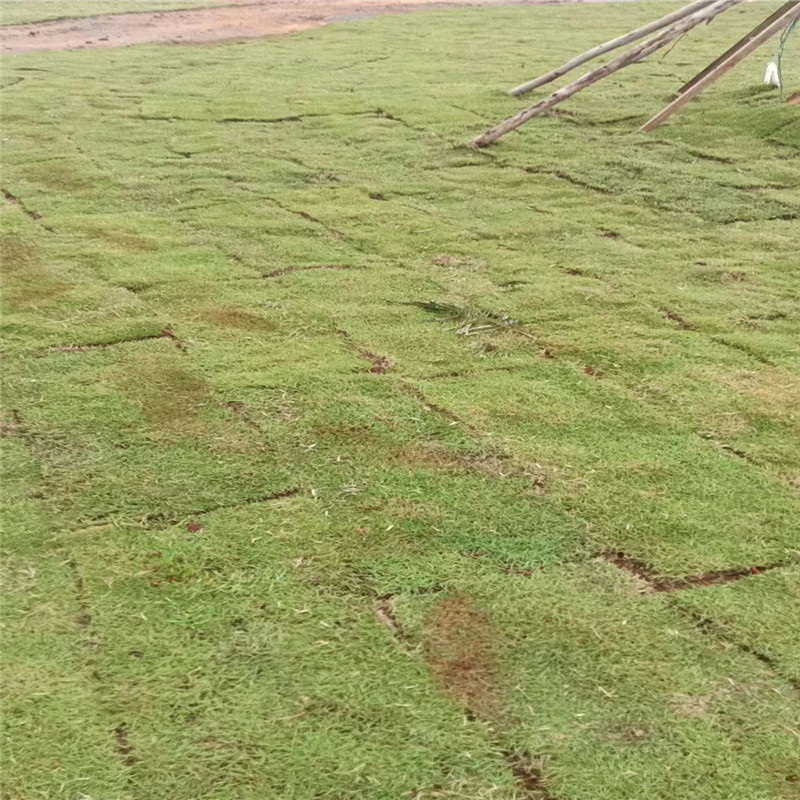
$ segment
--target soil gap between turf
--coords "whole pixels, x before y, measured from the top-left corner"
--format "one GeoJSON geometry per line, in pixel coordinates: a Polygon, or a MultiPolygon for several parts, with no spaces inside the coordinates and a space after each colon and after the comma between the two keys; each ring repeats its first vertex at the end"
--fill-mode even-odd
{"type": "Polygon", "coordinates": [[[743,568],[735,568],[709,571],[701,574],[678,577],[660,577],[652,566],[621,551],[607,551],[600,554],[600,557],[622,570],[633,575],[645,583],[651,591],[658,593],[671,592],[690,588],[730,583],[774,569],[786,566],[786,562],[776,562],[760,565],[753,565],[743,568]]]}

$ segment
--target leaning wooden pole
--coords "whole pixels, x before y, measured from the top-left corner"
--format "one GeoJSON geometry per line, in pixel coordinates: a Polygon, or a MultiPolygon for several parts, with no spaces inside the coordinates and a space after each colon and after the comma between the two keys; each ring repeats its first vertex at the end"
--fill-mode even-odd
{"type": "Polygon", "coordinates": [[[742,0],[716,0],[711,5],[681,20],[656,37],[640,44],[583,76],[535,104],[489,129],[473,140],[472,146],[479,148],[489,145],[508,132],[517,128],[529,120],[605,77],[633,63],[637,62],[661,48],[685,32],[702,23],[710,20],[731,7],[737,4],[742,0]]]}
{"type": "Polygon", "coordinates": [[[792,22],[800,17],[800,3],[794,3],[785,12],[757,34],[746,40],[744,44],[696,82],[641,127],[639,131],[646,132],[651,131],[672,114],[729,71],[756,49],[781,31],[792,22]]]}
{"type": "Polygon", "coordinates": [[[552,70],[532,80],[513,88],[508,92],[513,96],[521,96],[540,86],[549,83],[581,65],[606,53],[643,38],[713,4],[716,0],[694,0],[696,1],[649,24],[590,49],[552,70]]]}
{"type": "Polygon", "coordinates": [[[695,76],[678,90],[679,95],[686,92],[722,63],[754,37],[758,35],[776,20],[784,15],[786,11],[799,4],[800,0],[789,0],[763,21],[745,36],[738,41],[717,59],[695,76]]]}

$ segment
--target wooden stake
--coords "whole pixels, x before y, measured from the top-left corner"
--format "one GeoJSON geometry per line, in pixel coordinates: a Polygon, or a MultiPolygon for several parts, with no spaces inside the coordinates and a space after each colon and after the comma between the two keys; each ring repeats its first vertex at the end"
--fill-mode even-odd
{"type": "Polygon", "coordinates": [[[479,148],[487,146],[505,134],[592,84],[628,65],[637,62],[661,48],[680,35],[702,23],[710,20],[734,5],[738,4],[742,0],[716,0],[712,4],[681,20],[656,37],[640,44],[583,76],[528,108],[490,128],[471,142],[473,147],[479,148]]]}
{"type": "Polygon", "coordinates": [[[670,25],[687,16],[712,4],[716,0],[696,0],[690,4],[647,25],[595,47],[574,58],[549,72],[535,79],[513,88],[508,92],[513,96],[521,96],[540,86],[549,83],[590,60],[649,35],[670,25]]]}
{"type": "Polygon", "coordinates": [[[752,30],[707,67],[679,89],[679,94],[682,94],[691,88],[726,59],[755,36],[759,34],[775,20],[782,16],[785,12],[800,2],[800,0],[789,0],[775,12],[752,30]]]}
{"type": "Polygon", "coordinates": [[[756,35],[746,39],[742,45],[720,62],[716,66],[701,77],[690,87],[641,127],[639,131],[646,132],[651,131],[672,114],[725,74],[755,50],[800,16],[800,2],[795,2],[782,14],[776,18],[756,35]]]}

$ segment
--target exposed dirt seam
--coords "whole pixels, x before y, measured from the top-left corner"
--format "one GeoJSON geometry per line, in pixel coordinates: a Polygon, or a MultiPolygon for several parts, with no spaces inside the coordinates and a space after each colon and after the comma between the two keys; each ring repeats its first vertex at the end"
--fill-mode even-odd
{"type": "MultiPolygon", "coordinates": [[[[404,630],[397,616],[394,605],[397,593],[389,593],[375,597],[370,581],[363,576],[359,576],[366,594],[372,597],[372,605],[375,615],[382,625],[389,630],[403,647],[410,650],[416,647],[404,630]]],[[[411,594],[420,595],[432,593],[438,593],[444,591],[444,587],[438,585],[418,587],[410,591],[411,594]]]]}
{"type": "Polygon", "coordinates": [[[720,450],[724,453],[739,458],[757,466],[763,466],[759,460],[745,451],[734,447],[718,440],[711,434],[701,433],[697,434],[702,438],[713,443],[720,450]]]}
{"type": "MultiPolygon", "coordinates": [[[[302,492],[301,487],[294,487],[289,489],[253,498],[248,498],[235,502],[187,512],[179,516],[171,516],[163,513],[142,515],[136,519],[141,524],[147,527],[165,524],[171,525],[179,523],[188,517],[196,517],[212,513],[220,510],[237,508],[295,496],[302,492]]],[[[97,520],[94,522],[101,522],[105,520],[97,520]]]]}
{"type": "Polygon", "coordinates": [[[189,151],[185,151],[179,150],[170,145],[167,146],[168,151],[176,155],[178,155],[186,159],[190,159],[192,157],[192,153],[189,151]]]}
{"type": "Polygon", "coordinates": [[[139,760],[133,754],[133,746],[130,742],[129,735],[129,729],[126,723],[122,722],[113,730],[115,745],[115,751],[120,757],[124,765],[130,767],[136,764],[139,760]]]}
{"type": "Polygon", "coordinates": [[[42,215],[37,212],[30,209],[16,196],[8,190],[3,187],[0,191],[5,199],[11,203],[18,206],[29,218],[35,221],[39,221],[42,219],[42,215]]]}
{"type": "Polygon", "coordinates": [[[641,115],[633,114],[609,119],[597,120],[587,119],[579,117],[573,120],[580,125],[585,125],[588,127],[599,127],[608,126],[641,119],[641,115]]]}
{"type": "Polygon", "coordinates": [[[780,190],[788,190],[798,188],[800,183],[787,184],[773,183],[767,184],[736,185],[731,188],[741,191],[756,191],[765,189],[780,190]]]}
{"type": "Polygon", "coordinates": [[[357,66],[388,60],[393,56],[391,55],[384,55],[372,58],[360,60],[348,64],[333,68],[333,71],[340,71],[353,68],[357,66]]]}
{"type": "Polygon", "coordinates": [[[241,118],[231,117],[218,120],[221,123],[246,123],[269,124],[276,124],[290,122],[302,122],[302,117],[298,116],[286,116],[288,117],[268,118],[241,118]]]}
{"type": "Polygon", "coordinates": [[[781,122],[778,126],[765,135],[772,137],[776,134],[780,132],[783,128],[791,126],[797,124],[798,121],[796,117],[794,117],[781,122]]]}
{"type": "Polygon", "coordinates": [[[11,418],[11,423],[4,423],[0,429],[0,436],[7,437],[17,437],[25,440],[30,447],[35,439],[35,435],[30,432],[20,413],[17,409],[10,409],[9,414],[11,418]]]}
{"type": "Polygon", "coordinates": [[[332,235],[337,238],[344,238],[344,233],[332,227],[325,222],[305,211],[293,209],[287,206],[276,199],[271,197],[264,197],[263,199],[267,200],[288,213],[298,216],[322,227],[332,235]]]}
{"type": "Polygon", "coordinates": [[[373,609],[375,614],[378,619],[387,629],[391,631],[395,638],[405,646],[409,647],[409,641],[396,615],[394,608],[394,601],[395,595],[391,594],[387,594],[378,597],[373,600],[373,609]]]}
{"type": "Polygon", "coordinates": [[[761,223],[771,221],[793,221],[800,218],[800,211],[793,211],[774,216],[761,218],[746,217],[729,219],[720,224],[729,225],[740,223],[761,223]]]}
{"type": "Polygon", "coordinates": [[[422,127],[416,126],[393,114],[383,109],[378,108],[375,112],[375,116],[393,121],[407,128],[416,132],[429,133],[429,131],[422,127]]]}
{"type": "Polygon", "coordinates": [[[759,314],[756,313],[747,315],[747,320],[753,320],[774,321],[786,319],[791,315],[781,311],[776,311],[772,312],[759,314]]]}
{"type": "Polygon", "coordinates": [[[293,487],[293,488],[282,490],[272,493],[227,504],[220,504],[216,506],[204,509],[189,512],[187,516],[199,516],[225,509],[232,508],[236,508],[248,505],[262,503],[295,496],[302,492],[301,487],[293,487]]]}
{"type": "Polygon", "coordinates": [[[221,404],[229,409],[247,425],[257,430],[261,429],[259,425],[251,415],[247,413],[246,407],[244,403],[240,401],[226,401],[221,404]]]}
{"type": "Polygon", "coordinates": [[[689,149],[685,152],[689,155],[701,160],[709,161],[722,164],[731,165],[738,163],[734,159],[727,157],[722,157],[700,151],[689,149]]]}
{"type": "Polygon", "coordinates": [[[306,271],[323,270],[352,270],[363,269],[359,266],[342,264],[323,264],[319,265],[299,265],[285,268],[261,275],[261,278],[268,279],[280,277],[290,273],[306,271]]]}
{"type": "Polygon", "coordinates": [[[92,616],[90,612],[90,606],[86,594],[84,581],[74,560],[68,559],[67,564],[72,572],[75,594],[79,608],[79,613],[75,620],[78,626],[82,629],[87,629],[91,624],[92,620],[92,616]]]}
{"type": "MultiPolygon", "coordinates": [[[[708,339],[717,344],[734,349],[765,365],[772,366],[778,366],[771,359],[751,349],[745,344],[728,340],[721,336],[710,335],[708,339]]],[[[631,296],[626,288],[618,286],[613,279],[604,276],[594,275],[589,275],[577,268],[571,267],[564,270],[567,274],[591,277],[610,287],[621,294],[630,298],[631,296]]],[[[666,307],[661,307],[657,310],[668,319],[674,322],[684,330],[696,330],[691,324],[686,322],[682,317],[666,307]]],[[[653,311],[655,307],[647,303],[642,304],[653,311]]]]}
{"type": "Polygon", "coordinates": [[[401,382],[400,389],[418,401],[422,406],[424,410],[437,413],[454,423],[460,424],[470,431],[474,429],[462,422],[460,418],[453,412],[443,407],[429,401],[421,390],[415,386],[409,383],[401,382]]]}
{"type": "MultiPolygon", "coordinates": [[[[236,253],[227,252],[225,249],[219,248],[221,253],[226,257],[234,261],[239,264],[243,264],[247,266],[251,266],[240,254],[236,253]]],[[[251,278],[255,276],[247,276],[251,278]]]]}
{"type": "MultiPolygon", "coordinates": [[[[451,102],[442,101],[447,105],[452,108],[471,114],[483,120],[484,119],[484,115],[471,109],[455,104],[451,102]]],[[[469,165],[462,165],[465,166],[474,166],[471,164],[469,165]]]]}
{"type": "MultiPolygon", "coordinates": [[[[276,118],[225,118],[213,121],[223,124],[226,123],[262,123],[269,124],[289,122],[301,122],[307,119],[311,119],[344,116],[357,116],[382,118],[387,116],[385,112],[381,109],[368,109],[366,110],[345,112],[347,111],[315,113],[308,113],[276,118]]],[[[390,57],[388,56],[378,59],[372,60],[383,60],[390,57]]]]}
{"type": "Polygon", "coordinates": [[[522,170],[529,174],[543,174],[553,176],[565,181],[575,186],[586,189],[605,195],[611,195],[614,193],[609,189],[591,184],[560,170],[556,170],[542,167],[527,167],[522,170]]]}
{"type": "Polygon", "coordinates": [[[543,567],[529,568],[519,567],[509,564],[503,564],[500,568],[503,573],[510,575],[514,575],[524,577],[531,577],[537,573],[542,572],[543,567]]]}
{"type": "MultiPolygon", "coordinates": [[[[77,564],[72,558],[68,558],[64,563],[70,570],[73,576],[74,592],[79,609],[79,614],[74,618],[79,631],[87,637],[80,642],[92,652],[101,645],[101,639],[90,630],[93,618],[85,584],[77,564]]],[[[114,743],[114,750],[120,757],[125,766],[133,766],[138,760],[133,754],[133,747],[129,740],[129,732],[126,723],[121,723],[112,732],[114,743]]],[[[90,654],[86,659],[84,665],[90,676],[95,682],[103,679],[96,667],[96,658],[90,654]]]]}
{"type": "Polygon", "coordinates": [[[368,350],[358,343],[344,330],[338,330],[339,335],[341,335],[348,344],[355,349],[360,357],[371,362],[372,365],[368,372],[378,374],[383,374],[393,365],[388,357],[376,354],[368,350]]]}
{"type": "MultiPolygon", "coordinates": [[[[44,449],[39,439],[43,438],[41,434],[31,429],[25,421],[19,410],[11,408],[8,413],[11,418],[11,423],[4,423],[0,429],[0,434],[4,437],[16,437],[21,439],[25,444],[31,456],[38,462],[43,461],[44,449]]],[[[41,491],[36,491],[31,495],[32,499],[41,500],[57,492],[53,485],[53,479],[48,470],[41,473],[41,491]]]]}
{"type": "Polygon", "coordinates": [[[184,343],[175,333],[172,329],[167,327],[163,329],[160,335],[161,337],[170,339],[180,351],[187,355],[188,349],[184,343]]]}
{"type": "Polygon", "coordinates": [[[415,588],[411,593],[419,595],[434,593],[439,593],[444,591],[446,587],[439,585],[432,585],[430,586],[424,586],[415,588]]]}
{"type": "MultiPolygon", "coordinates": [[[[465,377],[463,376],[473,377],[475,373],[468,371],[461,371],[456,370],[447,372],[437,373],[431,375],[425,376],[425,380],[432,380],[465,377]]],[[[489,371],[498,371],[496,370],[486,370],[489,371]]]]}
{"type": "Polygon", "coordinates": [[[647,584],[650,590],[657,593],[670,592],[701,586],[717,585],[736,581],[774,569],[787,566],[790,562],[774,562],[762,565],[754,565],[744,568],[735,568],[711,571],[698,575],[692,575],[680,577],[662,577],[657,574],[652,566],[623,552],[606,551],[600,554],[600,557],[617,567],[632,574],[647,584]]]}
{"type": "Polygon", "coordinates": [[[800,692],[800,680],[785,674],[779,665],[770,657],[747,644],[731,638],[725,634],[715,620],[681,604],[673,601],[669,605],[675,610],[692,621],[700,632],[713,638],[722,644],[734,647],[740,651],[753,657],[770,668],[775,675],[787,683],[795,690],[800,692]]]}
{"type": "MultiPolygon", "coordinates": [[[[778,147],[788,148],[794,151],[800,150],[800,145],[795,145],[795,144],[770,137],[765,137],[763,141],[778,147]]],[[[795,156],[791,154],[787,154],[782,156],[774,156],[774,158],[787,159],[791,159],[795,156]]]]}
{"type": "Polygon", "coordinates": [[[800,211],[795,212],[791,212],[773,217],[769,217],[764,220],[766,221],[792,221],[800,219],[800,211]]]}
{"type": "Polygon", "coordinates": [[[73,575],[74,595],[77,602],[79,612],[75,618],[77,630],[81,637],[80,644],[86,649],[87,655],[83,665],[88,674],[93,680],[98,681],[102,679],[97,669],[97,664],[94,653],[102,643],[100,637],[91,628],[93,617],[90,603],[85,583],[77,564],[71,557],[63,563],[68,566],[73,575]]]}
{"type": "Polygon", "coordinates": [[[770,366],[777,366],[773,361],[757,352],[752,350],[746,345],[738,342],[730,341],[719,336],[711,336],[710,340],[716,343],[736,350],[761,363],[770,366]]]}
{"type": "Polygon", "coordinates": [[[676,323],[681,328],[687,330],[691,330],[692,326],[683,319],[680,315],[666,307],[661,307],[658,311],[662,314],[669,320],[676,323]]]}
{"type": "MultiPolygon", "coordinates": [[[[531,174],[548,174],[566,181],[579,187],[588,189],[604,195],[614,195],[618,193],[608,188],[591,184],[562,171],[541,167],[524,167],[499,159],[493,155],[488,156],[498,168],[516,169],[531,174]]],[[[649,208],[668,213],[680,215],[688,213],[684,210],[659,201],[652,197],[647,196],[642,198],[649,208]]],[[[696,218],[706,221],[702,214],[698,212],[690,212],[696,218]]],[[[732,222],[748,220],[732,220],[721,224],[728,224],[732,222]]],[[[480,148],[476,153],[485,153],[480,148]]],[[[787,217],[778,217],[774,219],[782,219],[787,217]]]]}
{"type": "MultiPolygon", "coordinates": [[[[275,124],[301,122],[307,119],[344,116],[360,116],[381,118],[385,117],[385,113],[379,109],[372,109],[363,111],[345,112],[310,113],[272,118],[238,118],[232,117],[217,119],[199,118],[169,115],[165,116],[148,115],[143,113],[128,115],[124,118],[145,121],[176,122],[194,122],[208,124],[245,124],[249,123],[258,124],[275,124]]],[[[293,160],[284,156],[275,156],[283,160],[293,160]]]]}
{"type": "Polygon", "coordinates": [[[137,336],[106,342],[100,342],[77,345],[53,345],[46,348],[48,351],[63,352],[67,353],[76,352],[83,352],[98,349],[102,349],[118,345],[165,338],[172,340],[182,352],[186,352],[186,347],[178,338],[170,328],[164,328],[160,333],[137,336]]]}
{"type": "MultiPolygon", "coordinates": [[[[241,275],[234,277],[224,277],[209,279],[202,281],[202,286],[210,286],[243,283],[251,281],[260,281],[264,279],[261,274],[253,274],[251,275],[241,275]]],[[[115,288],[121,288],[134,294],[138,294],[162,287],[168,287],[173,284],[169,281],[152,281],[154,282],[137,284],[133,283],[129,284],[110,284],[115,288]]],[[[226,257],[244,265],[249,269],[256,270],[257,267],[248,263],[243,259],[233,254],[223,253],[226,257]]]]}
{"type": "MultiPolygon", "coordinates": [[[[38,463],[43,463],[46,456],[46,437],[29,427],[19,410],[12,408],[7,411],[12,421],[3,423],[0,427],[0,437],[16,437],[23,441],[30,455],[38,463]]],[[[45,470],[40,473],[40,487],[29,496],[34,500],[44,500],[59,493],[61,487],[54,486],[55,482],[49,470],[45,470]]]]}
{"type": "MultiPolygon", "coordinates": [[[[466,377],[472,378],[479,374],[503,372],[510,373],[519,372],[523,371],[526,367],[522,365],[508,365],[504,366],[489,367],[481,369],[476,369],[454,370],[422,376],[423,380],[427,381],[466,377]]],[[[540,354],[542,358],[552,358],[548,351],[544,351],[540,354]]]]}
{"type": "Polygon", "coordinates": [[[505,750],[502,756],[510,766],[521,797],[527,800],[551,800],[552,796],[549,792],[546,785],[542,765],[544,760],[542,756],[533,756],[527,751],[520,752],[505,750]]]}

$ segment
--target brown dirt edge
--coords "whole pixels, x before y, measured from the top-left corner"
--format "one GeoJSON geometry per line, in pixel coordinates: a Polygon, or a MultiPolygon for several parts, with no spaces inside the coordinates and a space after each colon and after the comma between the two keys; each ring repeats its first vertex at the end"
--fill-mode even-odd
{"type": "MultiPolygon", "coordinates": [[[[224,509],[233,509],[297,496],[304,491],[300,486],[287,489],[255,497],[247,498],[234,502],[221,504],[187,512],[181,515],[173,515],[162,513],[145,514],[136,518],[137,523],[146,528],[174,525],[193,517],[200,517],[224,509]]],[[[112,518],[94,519],[94,523],[102,523],[112,518]]]]}
{"type": "Polygon", "coordinates": [[[31,219],[35,221],[41,220],[42,216],[38,212],[28,209],[22,201],[18,197],[8,190],[3,187],[0,191],[5,199],[9,202],[20,207],[21,210],[31,219]]]}
{"type": "Polygon", "coordinates": [[[130,767],[135,765],[138,760],[133,754],[133,747],[129,739],[129,729],[126,723],[122,721],[114,730],[115,750],[121,759],[124,765],[130,767]]]}
{"type": "Polygon", "coordinates": [[[171,340],[180,351],[184,353],[188,352],[185,344],[170,327],[164,327],[161,332],[152,334],[145,334],[112,341],[80,344],[58,345],[53,345],[46,348],[49,351],[69,353],[82,352],[113,347],[118,345],[165,338],[171,340]]]}
{"type": "Polygon", "coordinates": [[[551,800],[552,796],[547,789],[543,769],[536,764],[543,759],[534,757],[528,752],[503,751],[503,756],[510,767],[521,796],[527,800],[551,800]]]}
{"type": "Polygon", "coordinates": [[[383,374],[392,366],[392,362],[388,357],[374,353],[358,343],[344,330],[338,330],[339,335],[357,352],[360,358],[370,361],[372,365],[367,372],[377,374],[383,374]]]}
{"type": "Polygon", "coordinates": [[[677,591],[690,588],[730,583],[787,565],[781,561],[762,565],[753,565],[742,568],[734,568],[710,571],[697,575],[691,575],[680,577],[660,577],[652,566],[623,552],[615,551],[607,551],[600,554],[600,557],[622,570],[626,571],[643,581],[652,592],[660,593],[677,591]]]}
{"type": "Polygon", "coordinates": [[[490,5],[547,5],[569,3],[602,2],[607,0],[436,0],[303,0],[262,0],[262,2],[157,12],[138,12],[58,19],[41,22],[0,26],[0,43],[5,54],[12,54],[48,50],[93,49],[146,43],[195,44],[241,40],[288,33],[322,26],[333,22],[414,11],[490,5]]]}
{"type": "Polygon", "coordinates": [[[260,275],[264,279],[270,279],[279,277],[296,272],[320,270],[346,270],[359,269],[360,267],[344,264],[322,264],[318,265],[298,265],[280,269],[260,275]]]}

